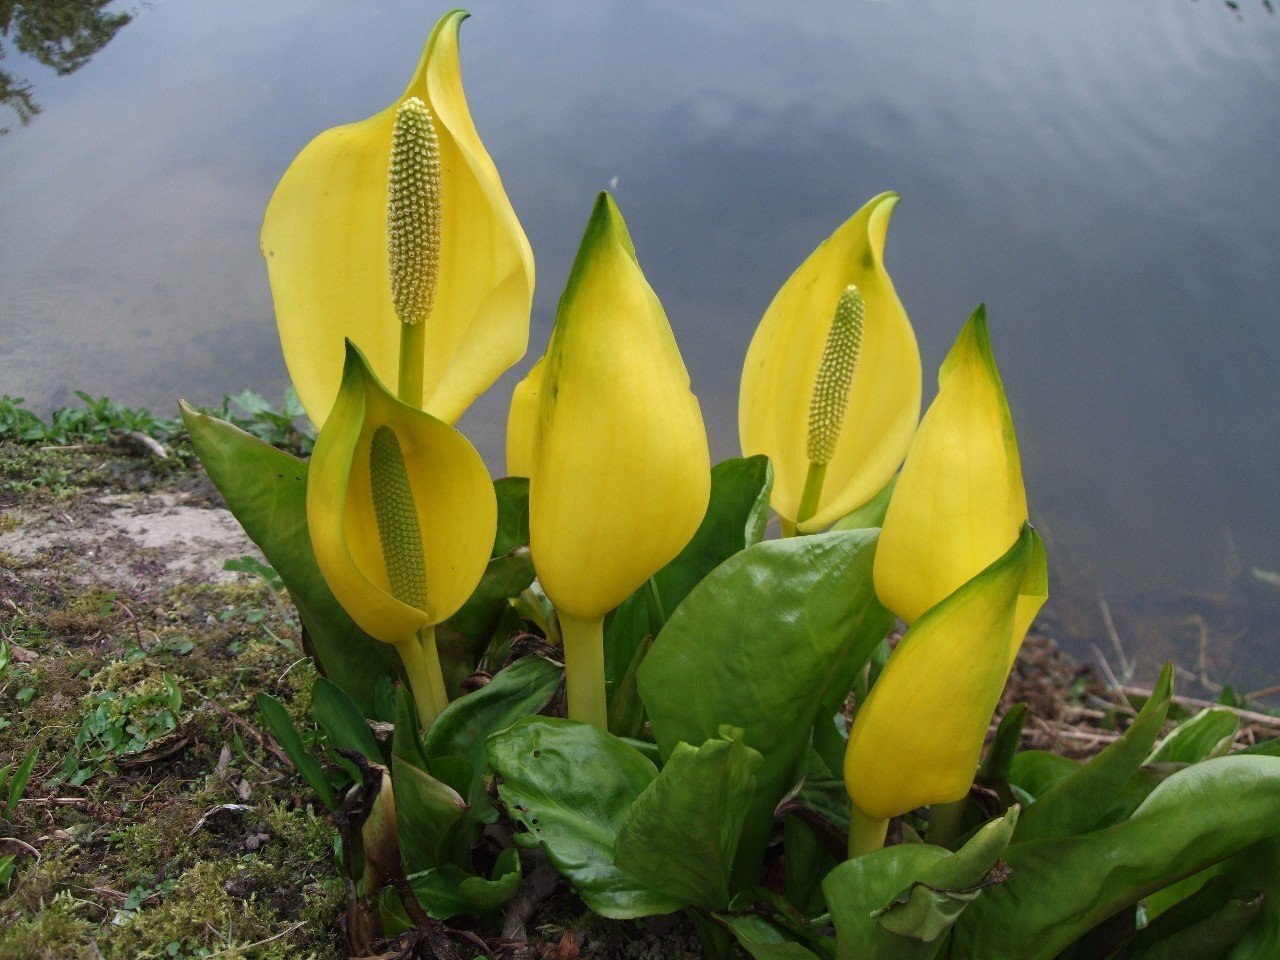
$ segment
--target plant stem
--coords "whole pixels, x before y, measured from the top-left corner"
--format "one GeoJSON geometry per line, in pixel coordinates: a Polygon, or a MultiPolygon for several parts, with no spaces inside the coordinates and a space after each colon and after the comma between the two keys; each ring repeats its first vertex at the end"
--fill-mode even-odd
{"type": "Polygon", "coordinates": [[[851,804],[850,828],[848,849],[849,860],[882,848],[887,834],[889,820],[871,817],[862,812],[856,804],[851,804]]]}
{"type": "Polygon", "coordinates": [[[806,480],[796,518],[797,528],[812,517],[817,511],[824,482],[827,464],[819,464],[811,461],[806,476],[806,480]]]}
{"type": "Polygon", "coordinates": [[[396,645],[410,683],[422,728],[426,730],[448,703],[435,640],[435,626],[429,626],[422,629],[416,637],[396,645]]]}
{"type": "Polygon", "coordinates": [[[607,707],[605,685],[603,637],[603,618],[578,618],[560,610],[559,617],[565,655],[568,717],[607,730],[607,707]]]}
{"type": "Polygon", "coordinates": [[[789,520],[784,517],[780,517],[781,529],[781,536],[785,538],[794,537],[797,533],[797,527],[795,522],[789,520]]]}
{"type": "Polygon", "coordinates": [[[414,408],[421,408],[423,403],[423,381],[424,371],[426,322],[409,324],[400,323],[398,398],[414,408]]]}

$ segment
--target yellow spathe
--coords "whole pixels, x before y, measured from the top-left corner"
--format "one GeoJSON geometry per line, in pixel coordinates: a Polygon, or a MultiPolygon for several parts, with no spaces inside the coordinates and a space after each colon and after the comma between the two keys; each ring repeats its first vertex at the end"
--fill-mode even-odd
{"type": "Polygon", "coordinates": [[[685,547],[704,517],[710,493],[709,451],[700,408],[662,306],[641,272],[624,221],[611,197],[599,195],[559,306],[541,377],[530,492],[531,553],[542,587],[557,609],[578,619],[597,619],[620,603],[685,547]]]}
{"type": "Polygon", "coordinates": [[[401,645],[414,639],[422,628],[433,626],[453,615],[470,596],[486,568],[496,530],[497,510],[494,489],[483,461],[467,439],[449,425],[396,399],[379,384],[358,349],[348,344],[341,387],[330,417],[318,436],[310,467],[307,490],[307,522],[317,563],[335,597],[360,628],[380,641],[401,645]],[[396,510],[415,521],[413,530],[400,530],[399,541],[384,548],[383,539],[393,527],[386,517],[396,510]],[[421,584],[392,583],[395,570],[420,571],[421,584]],[[374,483],[378,466],[392,479],[374,483]],[[383,454],[383,449],[394,442],[399,456],[383,454]],[[379,503],[375,503],[375,486],[379,486],[379,503]]]}
{"type": "Polygon", "coordinates": [[[841,295],[849,285],[855,285],[865,301],[860,355],[849,392],[846,415],[826,473],[816,511],[799,528],[807,533],[824,528],[878,494],[901,464],[919,416],[921,397],[921,365],[915,335],[883,263],[884,239],[898,195],[887,192],[871,200],[818,247],[786,281],[766,311],[749,347],[743,371],[739,407],[740,439],[744,455],[766,454],[772,462],[775,476],[771,505],[787,521],[796,520],[809,466],[807,446],[810,405],[826,341],[841,295]]]}
{"type": "Polygon", "coordinates": [[[534,275],[532,251],[505,194],[496,169],[479,138],[467,108],[459,71],[458,30],[467,13],[453,10],[438,22],[404,94],[386,109],[364,121],[330,129],[314,139],[289,166],[271,198],[262,228],[261,248],[267,263],[282,345],[289,372],[309,417],[322,426],[337,395],[343,364],[344,339],[349,338],[364,352],[381,382],[396,383],[401,333],[392,300],[387,243],[388,176],[395,112],[410,96],[420,98],[432,114],[439,147],[441,216],[439,261],[434,305],[424,331],[424,410],[451,424],[500,374],[522,357],[526,348],[534,275]]]}
{"type": "Polygon", "coordinates": [[[508,477],[531,477],[536,446],[539,410],[539,397],[546,360],[545,356],[540,358],[514,389],[508,416],[506,440],[506,456],[508,477]]]}
{"type": "Polygon", "coordinates": [[[905,462],[886,513],[874,563],[875,588],[882,603],[909,623],[1001,556],[1016,539],[1029,514],[1013,422],[991,348],[984,308],[980,306],[966,323],[939,371],[939,392],[922,421],[905,462]]]}
{"type": "Polygon", "coordinates": [[[1048,596],[1046,558],[1041,540],[1028,523],[1005,554],[918,619],[900,642],[854,718],[845,758],[845,785],[856,808],[869,819],[894,817],[923,805],[954,802],[965,796],[974,778],[986,732],[1017,650],[1034,615],[1048,596]]]}

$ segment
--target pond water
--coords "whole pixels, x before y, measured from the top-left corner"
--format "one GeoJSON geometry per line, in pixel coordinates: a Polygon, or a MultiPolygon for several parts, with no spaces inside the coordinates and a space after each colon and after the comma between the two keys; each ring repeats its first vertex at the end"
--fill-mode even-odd
{"type": "MultiPolygon", "coordinates": [[[[1079,652],[1107,637],[1098,601],[1107,600],[1121,641],[1142,672],[1171,651],[1192,664],[1203,647],[1208,675],[1248,686],[1280,681],[1280,477],[1280,269],[1280,23],[1263,1],[969,3],[827,0],[805,4],[484,0],[463,29],[463,68],[473,115],[533,244],[538,268],[531,355],[462,422],[498,470],[508,390],[545,343],[556,301],[595,192],[609,185],[628,219],[642,264],[668,310],[707,416],[714,456],[735,455],[737,373],[751,333],[776,288],[814,245],[871,195],[890,188],[904,195],[888,240],[887,263],[921,340],[929,399],[936,367],[973,306],[984,300],[1022,443],[1033,515],[1051,543],[1056,588],[1047,623],[1079,652]]],[[[320,129],[365,117],[397,97],[442,6],[388,0],[375,4],[282,0],[155,0],[145,5],[18,1],[3,44],[0,156],[0,389],[44,410],[82,389],[173,415],[176,396],[206,403],[248,387],[276,400],[286,385],[257,238],[264,203],[289,160],[320,129]],[[62,8],[91,16],[80,46],[31,46],[62,8]]]]}

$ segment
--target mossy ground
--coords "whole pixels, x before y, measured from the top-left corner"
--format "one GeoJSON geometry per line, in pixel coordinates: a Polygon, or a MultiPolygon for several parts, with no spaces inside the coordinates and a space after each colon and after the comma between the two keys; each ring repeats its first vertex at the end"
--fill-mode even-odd
{"type": "Polygon", "coordinates": [[[9,646],[10,661],[0,678],[0,766],[38,747],[40,756],[22,802],[9,814],[0,810],[0,855],[17,854],[15,874],[0,895],[0,960],[179,957],[337,958],[333,926],[345,894],[335,859],[335,827],[308,790],[264,744],[252,698],[263,688],[288,701],[305,697],[315,674],[297,648],[298,634],[263,583],[246,577],[219,584],[176,574],[165,552],[113,537],[108,563],[81,536],[101,518],[103,496],[145,510],[147,496],[161,489],[189,506],[213,505],[217,495],[180,455],[163,460],[93,445],[56,450],[0,443],[0,534],[23,547],[0,554],[0,635],[9,646]]]}

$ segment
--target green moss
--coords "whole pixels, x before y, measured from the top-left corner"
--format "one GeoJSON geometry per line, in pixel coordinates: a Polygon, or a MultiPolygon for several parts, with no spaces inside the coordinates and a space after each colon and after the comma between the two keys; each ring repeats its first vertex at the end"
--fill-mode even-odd
{"type": "Polygon", "coordinates": [[[55,896],[33,915],[17,920],[0,931],[0,960],[77,960],[93,956],[90,937],[95,925],[87,918],[90,905],[74,899],[69,891],[55,896]]]}

